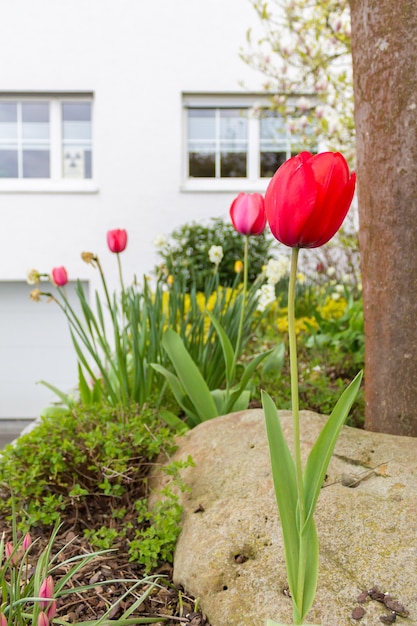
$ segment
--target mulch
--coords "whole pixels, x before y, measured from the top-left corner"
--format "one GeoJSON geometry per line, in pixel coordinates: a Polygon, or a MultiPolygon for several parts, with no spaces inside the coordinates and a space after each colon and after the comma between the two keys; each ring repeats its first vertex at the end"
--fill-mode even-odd
{"type": "MultiPolygon", "coordinates": [[[[112,605],[112,610],[106,619],[117,620],[149,587],[150,583],[145,581],[120,600],[137,581],[151,577],[157,578],[157,583],[143,602],[129,617],[134,618],[154,618],[159,617],[161,621],[151,622],[161,626],[177,626],[183,624],[194,626],[210,626],[209,621],[199,608],[198,601],[173,583],[173,566],[169,563],[161,563],[153,571],[147,572],[139,565],[130,561],[126,546],[122,542],[111,552],[93,557],[90,562],[73,576],[67,585],[68,589],[86,585],[95,585],[82,593],[70,593],[59,598],[57,602],[58,611],[56,616],[72,624],[101,618],[112,605]],[[122,579],[130,582],[107,582],[122,579]]],[[[87,555],[94,552],[87,540],[80,535],[76,535],[63,521],[63,531],[55,539],[51,555],[57,555],[62,550],[57,559],[56,564],[63,563],[53,574],[55,582],[67,572],[70,566],[65,565],[65,561],[79,555],[87,555]]],[[[29,568],[29,576],[39,555],[47,545],[51,532],[50,527],[44,530],[36,529],[30,533],[34,541],[30,549],[29,568]]],[[[0,520],[0,528],[5,529],[5,541],[11,541],[11,532],[6,520],[0,520]]]]}

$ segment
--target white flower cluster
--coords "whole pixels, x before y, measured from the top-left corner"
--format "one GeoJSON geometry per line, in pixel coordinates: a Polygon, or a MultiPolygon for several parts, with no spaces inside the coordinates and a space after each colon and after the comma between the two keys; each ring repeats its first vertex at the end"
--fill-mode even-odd
{"type": "Polygon", "coordinates": [[[224,254],[222,246],[220,246],[212,245],[210,248],[208,253],[210,261],[217,266],[219,265],[223,258],[224,254]]]}
{"type": "Polygon", "coordinates": [[[274,285],[270,284],[264,284],[261,288],[257,290],[256,294],[258,298],[257,310],[261,312],[265,311],[265,309],[275,301],[275,289],[274,285]]]}
{"type": "Polygon", "coordinates": [[[270,259],[267,264],[265,270],[265,274],[267,279],[268,285],[274,286],[283,278],[288,275],[290,267],[290,263],[289,258],[283,255],[279,255],[278,259],[270,259]]]}

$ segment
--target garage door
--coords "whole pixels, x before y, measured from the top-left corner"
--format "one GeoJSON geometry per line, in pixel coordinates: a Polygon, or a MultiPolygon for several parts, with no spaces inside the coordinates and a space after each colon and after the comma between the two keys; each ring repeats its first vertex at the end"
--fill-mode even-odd
{"type": "MultiPolygon", "coordinates": [[[[38,417],[42,409],[57,400],[56,396],[44,386],[36,383],[41,380],[45,380],[62,390],[69,391],[74,387],[77,381],[77,369],[75,356],[65,316],[56,304],[45,299],[39,302],[30,301],[29,294],[33,288],[24,282],[0,282],[0,419],[19,418],[33,418],[38,417]]],[[[66,286],[67,294],[71,302],[76,304],[73,283],[66,286]]]]}

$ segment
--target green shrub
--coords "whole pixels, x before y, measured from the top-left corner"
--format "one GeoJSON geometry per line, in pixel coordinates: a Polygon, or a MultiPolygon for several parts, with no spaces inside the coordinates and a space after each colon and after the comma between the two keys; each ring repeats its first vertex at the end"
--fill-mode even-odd
{"type": "MultiPolygon", "coordinates": [[[[155,531],[155,541],[147,544],[143,552],[133,543],[133,553],[138,561],[147,566],[156,564],[158,558],[171,559],[179,529],[179,503],[168,499],[163,510],[165,525],[160,525],[158,506],[153,513],[147,513],[148,475],[151,465],[162,452],[168,461],[175,448],[172,432],[150,408],[139,411],[136,406],[119,408],[107,407],[88,409],[78,406],[58,418],[44,417],[39,425],[18,440],[15,446],[6,446],[0,459],[0,515],[12,520],[12,502],[13,498],[19,528],[24,532],[36,526],[50,526],[62,518],[64,525],[66,520],[76,532],[84,533],[95,548],[108,548],[122,540],[129,546],[147,529],[152,527],[154,515],[162,536],[155,531]]],[[[168,472],[174,475],[174,485],[184,488],[178,475],[179,464],[170,464],[168,472]]]]}
{"type": "MultiPolygon", "coordinates": [[[[235,267],[235,261],[243,261],[244,251],[244,238],[234,228],[231,222],[227,222],[220,218],[212,218],[208,226],[193,222],[182,226],[171,233],[169,243],[157,251],[162,259],[160,266],[156,268],[157,274],[165,277],[172,276],[178,281],[182,281],[188,291],[193,285],[197,291],[204,291],[207,278],[213,274],[213,266],[209,260],[208,252],[212,245],[222,246],[224,255],[223,259],[218,267],[218,272],[221,286],[232,286],[236,278],[235,267]]],[[[253,282],[261,272],[264,265],[271,254],[271,249],[276,243],[268,233],[249,238],[249,281],[253,282]]]]}

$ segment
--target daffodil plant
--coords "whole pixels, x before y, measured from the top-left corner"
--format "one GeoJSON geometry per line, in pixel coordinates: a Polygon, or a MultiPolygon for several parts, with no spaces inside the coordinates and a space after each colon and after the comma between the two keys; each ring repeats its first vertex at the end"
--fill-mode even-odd
{"type": "MultiPolygon", "coordinates": [[[[319,548],[314,516],[317,501],[336,442],[357,394],[363,373],[358,374],[341,396],[311,450],[304,469],[301,458],[297,354],[295,324],[295,291],[299,250],[321,246],[331,239],[340,227],[349,209],[355,189],[355,173],[350,174],[346,159],[339,153],[324,152],[313,156],[306,151],[285,162],[278,170],[270,182],[265,197],[266,217],[275,239],[292,248],[288,298],[288,323],[293,426],[293,441],[292,452],[283,434],[276,405],[267,393],[262,394],[274,485],[282,529],[288,582],[293,606],[293,626],[303,625],[315,598],[318,575],[319,548]]],[[[279,622],[268,620],[266,626],[286,626],[279,622]]]]}

